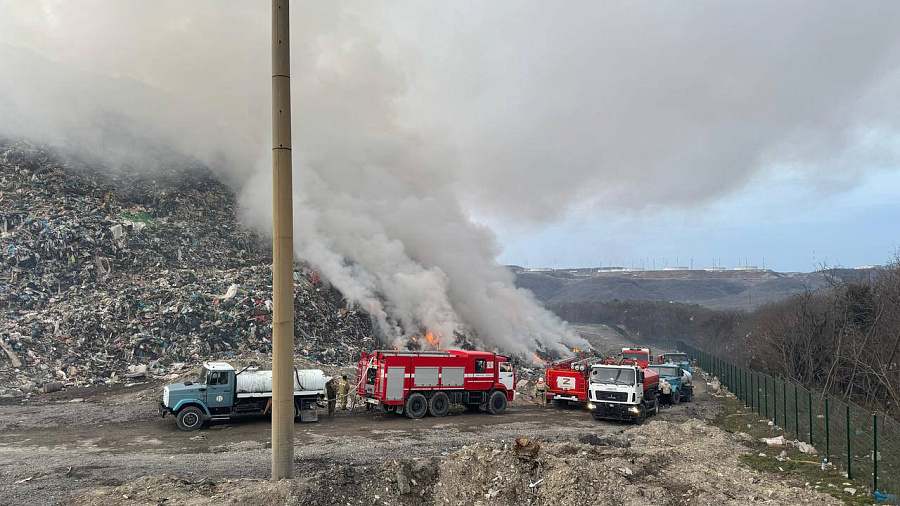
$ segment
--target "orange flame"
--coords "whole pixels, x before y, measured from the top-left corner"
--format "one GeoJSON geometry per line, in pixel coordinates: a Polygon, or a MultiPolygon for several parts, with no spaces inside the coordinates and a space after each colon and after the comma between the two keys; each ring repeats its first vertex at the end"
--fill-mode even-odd
{"type": "Polygon", "coordinates": [[[538,365],[542,365],[545,364],[544,360],[539,356],[537,354],[533,354],[533,363],[538,365]]]}
{"type": "Polygon", "coordinates": [[[575,353],[579,353],[582,351],[578,348],[573,348],[572,352],[573,351],[575,353]]]}
{"type": "Polygon", "coordinates": [[[441,350],[441,345],[440,341],[442,335],[440,334],[435,335],[435,334],[431,332],[427,332],[424,337],[427,342],[428,342],[430,346],[437,350],[441,350]]]}

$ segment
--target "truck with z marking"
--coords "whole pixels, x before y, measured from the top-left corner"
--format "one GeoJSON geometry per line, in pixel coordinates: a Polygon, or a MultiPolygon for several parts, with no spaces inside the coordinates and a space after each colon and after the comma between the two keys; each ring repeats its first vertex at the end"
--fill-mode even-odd
{"type": "Polygon", "coordinates": [[[357,393],[369,409],[376,407],[415,419],[420,418],[427,414],[438,417],[445,416],[453,404],[463,405],[472,410],[486,411],[492,414],[503,414],[515,396],[516,376],[509,358],[491,352],[454,350],[433,351],[378,350],[371,353],[364,353],[359,364],[357,393]]]}

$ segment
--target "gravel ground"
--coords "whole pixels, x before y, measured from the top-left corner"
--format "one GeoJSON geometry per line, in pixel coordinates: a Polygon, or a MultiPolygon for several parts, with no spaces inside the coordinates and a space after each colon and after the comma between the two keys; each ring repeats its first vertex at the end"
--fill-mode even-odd
{"type": "MultiPolygon", "coordinates": [[[[311,504],[551,504],[552,494],[563,494],[578,505],[601,482],[618,489],[635,480],[634,476],[619,484],[614,463],[639,463],[653,479],[634,488],[660,504],[703,504],[760,498],[776,504],[801,504],[803,494],[779,484],[754,487],[754,472],[736,462],[741,446],[731,436],[705,423],[718,412],[718,402],[698,383],[694,402],[668,407],[642,427],[595,421],[585,410],[541,408],[524,395],[515,400],[507,414],[498,416],[455,410],[448,417],[413,420],[387,413],[340,412],[315,424],[297,424],[295,440],[296,479],[289,483],[268,483],[270,422],[260,418],[215,425],[197,432],[178,432],[171,417],[159,420],[154,409],[160,385],[148,384],[129,388],[78,390],[20,403],[0,404],[0,504],[261,504],[284,503],[311,504]],[[509,452],[517,437],[541,442],[543,462],[522,463],[509,452]],[[548,468],[546,492],[531,493],[526,481],[537,476],[534,465],[548,468]],[[699,470],[671,475],[665,469],[685,469],[678,459],[690,459],[699,470]],[[597,477],[580,481],[586,471],[597,477]],[[723,475],[710,481],[708,473],[723,475]],[[712,493],[725,485],[724,493],[712,493]]],[[[622,345],[601,328],[590,336],[596,348],[613,349],[622,345]]],[[[629,494],[611,494],[625,505],[629,494]]]]}

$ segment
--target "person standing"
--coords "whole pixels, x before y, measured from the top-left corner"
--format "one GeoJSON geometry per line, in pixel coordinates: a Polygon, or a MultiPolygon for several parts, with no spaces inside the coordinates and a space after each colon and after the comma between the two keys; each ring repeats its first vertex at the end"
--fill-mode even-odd
{"type": "Polygon", "coordinates": [[[348,399],[350,390],[350,385],[347,380],[347,376],[343,375],[340,381],[338,386],[338,390],[340,401],[341,410],[347,410],[348,399]]]}
{"type": "Polygon", "coordinates": [[[538,378],[535,388],[535,397],[536,399],[542,407],[546,405],[546,385],[543,378],[538,378]]]}

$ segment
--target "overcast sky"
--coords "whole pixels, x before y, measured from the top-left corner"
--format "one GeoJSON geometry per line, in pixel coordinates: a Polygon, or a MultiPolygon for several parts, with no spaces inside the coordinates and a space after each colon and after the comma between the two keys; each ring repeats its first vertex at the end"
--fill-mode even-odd
{"type": "MultiPolygon", "coordinates": [[[[326,167],[344,144],[354,161],[370,160],[404,167],[395,171],[414,192],[436,188],[473,221],[494,231],[499,261],[534,266],[655,265],[733,266],[744,261],[781,270],[810,270],[823,263],[851,266],[884,263],[900,245],[900,174],[898,170],[900,103],[900,1],[608,2],[592,1],[552,3],[540,1],[296,3],[293,12],[296,133],[309,139],[305,155],[326,167]]],[[[175,117],[177,125],[160,127],[236,166],[264,161],[268,113],[268,5],[245,2],[73,2],[0,0],[0,42],[86,73],[130,81],[170,97],[181,105],[175,113],[147,112],[156,124],[175,117]],[[213,118],[213,138],[195,139],[177,129],[211,124],[197,118],[213,118]]],[[[36,84],[7,74],[0,111],[34,100],[36,84]]],[[[354,171],[318,171],[333,186],[353,184],[354,171]]],[[[54,106],[53,125],[61,124],[59,108],[54,106]]],[[[22,120],[22,113],[2,119],[22,120]]]]}

